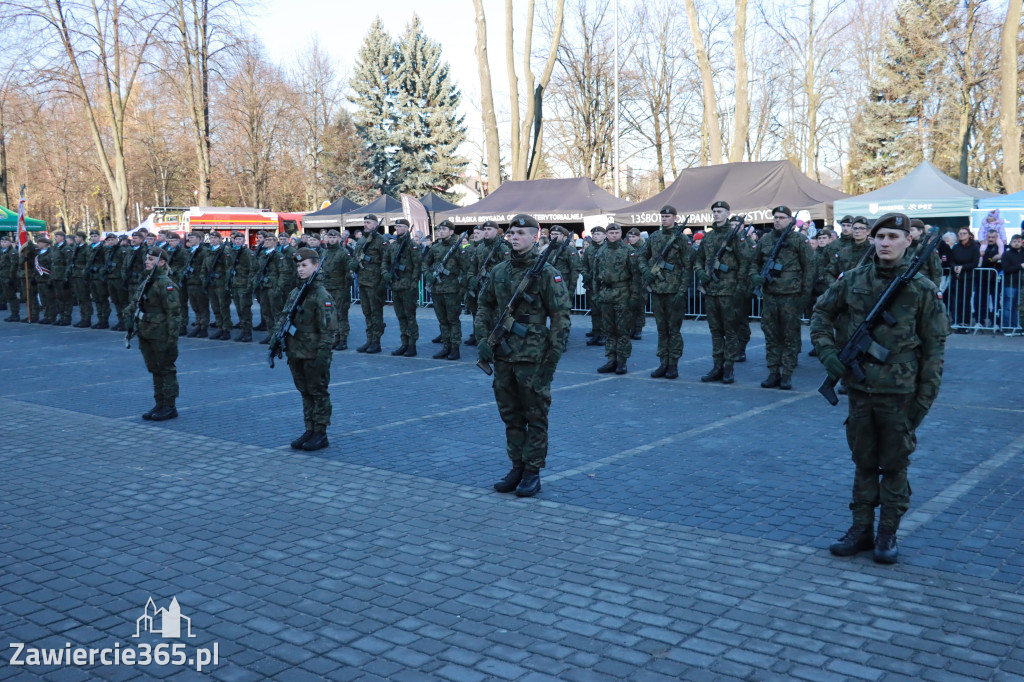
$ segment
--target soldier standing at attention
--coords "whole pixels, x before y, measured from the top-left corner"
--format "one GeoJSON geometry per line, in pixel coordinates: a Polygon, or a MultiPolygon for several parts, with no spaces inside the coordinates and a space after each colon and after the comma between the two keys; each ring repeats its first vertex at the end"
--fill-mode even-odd
{"type": "Polygon", "coordinates": [[[588,304],[592,325],[591,331],[586,334],[589,338],[585,345],[592,346],[601,346],[605,344],[603,333],[603,319],[601,313],[601,306],[597,304],[597,285],[593,275],[595,257],[606,238],[606,231],[604,227],[598,226],[591,230],[591,243],[584,251],[582,258],[582,267],[583,283],[588,299],[588,304]]]}
{"type": "Polygon", "coordinates": [[[184,282],[183,277],[188,251],[182,248],[179,235],[173,231],[167,231],[163,233],[165,246],[161,247],[167,255],[167,275],[178,289],[180,311],[179,320],[180,324],[179,336],[187,335],[188,314],[189,308],[187,287],[184,282]]]}
{"type": "MultiPolygon", "coordinates": [[[[285,352],[294,383],[302,398],[305,432],[290,444],[292,448],[313,451],[325,448],[329,445],[326,431],[331,421],[332,408],[329,391],[332,348],[337,334],[333,303],[329,294],[319,281],[314,279],[292,320],[295,332],[285,335],[285,352]]],[[[319,255],[310,248],[300,248],[295,255],[299,283],[290,293],[282,313],[278,318],[270,335],[276,336],[281,326],[287,322],[286,312],[292,309],[305,281],[315,273],[320,263],[319,255]]]]}
{"type": "Polygon", "coordinates": [[[88,279],[89,274],[88,261],[92,250],[87,243],[87,236],[85,232],[79,230],[75,235],[75,243],[72,254],[73,267],[71,271],[70,281],[74,298],[77,302],[80,312],[80,320],[72,326],[79,328],[88,328],[91,324],[93,308],[89,290],[88,279]]]}
{"type": "Polygon", "coordinates": [[[123,264],[123,284],[125,291],[125,300],[142,280],[145,269],[145,256],[148,250],[146,242],[151,240],[151,236],[145,228],[141,228],[131,235],[131,247],[125,254],[123,264]]]}
{"type": "MultiPolygon", "coordinates": [[[[331,296],[337,321],[338,337],[332,345],[333,350],[347,350],[347,337],[349,332],[348,311],[351,305],[352,265],[351,257],[347,249],[343,244],[340,233],[333,229],[326,231],[322,256],[322,263],[318,280],[331,296]]],[[[289,267],[294,270],[294,256],[290,262],[278,261],[281,268],[289,267]]]]}
{"type": "Polygon", "coordinates": [[[36,281],[42,306],[42,314],[37,323],[50,325],[57,321],[57,299],[53,279],[54,257],[51,239],[44,235],[36,239],[39,248],[34,258],[33,264],[36,272],[36,281]]]}
{"type": "MultiPolygon", "coordinates": [[[[942,279],[942,264],[937,250],[933,250],[926,264],[921,270],[938,288],[942,279]]],[[[912,258],[917,249],[922,245],[922,236],[926,228],[925,223],[919,219],[910,219],[910,233],[913,239],[913,243],[907,254],[908,258],[912,258]]]]}
{"type": "MultiPolygon", "coordinates": [[[[230,257],[227,283],[230,283],[229,300],[234,303],[242,333],[236,342],[251,342],[253,329],[252,314],[252,306],[253,298],[252,293],[253,259],[252,254],[245,242],[245,232],[236,231],[231,234],[232,246],[232,252],[225,254],[225,258],[230,257]]],[[[229,325],[226,329],[230,330],[230,307],[228,307],[227,318],[229,325]]]]}
{"type": "Polygon", "coordinates": [[[253,276],[251,282],[254,297],[260,308],[260,324],[253,326],[254,331],[268,332],[276,318],[270,299],[270,283],[272,275],[273,258],[276,252],[277,244],[274,234],[268,231],[261,231],[254,249],[252,258],[253,276]]]}
{"type": "Polygon", "coordinates": [[[632,347],[630,339],[634,318],[630,305],[636,295],[635,291],[640,282],[636,251],[622,242],[622,229],[617,223],[610,223],[606,229],[607,240],[595,257],[595,279],[598,287],[597,300],[602,309],[604,327],[606,363],[597,369],[600,374],[614,372],[619,375],[627,374],[627,361],[631,354],[632,347]]]}
{"type": "Polygon", "coordinates": [[[515,320],[527,328],[526,336],[511,334],[507,337],[508,353],[499,348],[492,348],[487,341],[491,331],[529,269],[542,257],[536,245],[539,228],[535,218],[521,213],[512,219],[510,229],[512,248],[510,259],[497,265],[481,293],[476,324],[479,360],[494,363],[493,389],[499,412],[506,429],[507,454],[512,463],[512,470],[492,487],[502,493],[514,492],[520,497],[531,497],[541,490],[539,470],[545,466],[548,447],[548,414],[551,402],[551,381],[568,338],[570,299],[563,279],[550,264],[545,264],[529,300],[521,296],[515,310],[509,311],[515,320]]]}
{"type": "MultiPolygon", "coordinates": [[[[646,324],[645,301],[648,292],[641,282],[634,289],[634,293],[629,306],[632,314],[632,321],[630,338],[637,341],[642,340],[642,331],[646,324]]],[[[634,227],[629,230],[626,235],[626,243],[636,253],[638,262],[646,258],[646,250],[649,244],[642,237],[639,229],[634,227]]]]}
{"type": "MultiPolygon", "coordinates": [[[[200,337],[207,337],[210,318],[210,304],[208,295],[205,289],[203,276],[204,266],[206,257],[209,252],[204,242],[204,238],[202,232],[189,232],[187,240],[187,253],[181,276],[181,290],[187,290],[187,299],[195,315],[195,327],[186,335],[191,338],[200,337]]],[[[182,305],[182,319],[187,321],[187,312],[182,305]]]]}
{"type": "MultiPolygon", "coordinates": [[[[751,338],[750,325],[750,315],[752,308],[752,304],[754,285],[749,278],[742,286],[737,287],[734,302],[736,313],[735,317],[738,352],[736,362],[741,363],[747,362],[745,352],[751,338]]],[[[758,250],[758,243],[752,234],[756,234],[752,226],[747,227],[741,227],[741,233],[747,240],[751,247],[752,253],[752,264],[748,276],[753,278],[758,250]]],[[[736,215],[729,219],[727,229],[731,230],[739,223],[743,221],[745,217],[736,215]]]]}
{"type": "MultiPolygon", "coordinates": [[[[548,261],[562,277],[569,295],[570,305],[573,298],[582,268],[582,261],[571,240],[557,257],[548,261]]],[[[562,241],[575,239],[575,235],[561,226],[555,224],[550,231],[550,242],[547,248],[554,248],[558,253],[562,241]],[[569,232],[569,237],[564,233],[569,232]]]]}
{"type": "Polygon", "coordinates": [[[871,244],[868,238],[869,230],[866,217],[859,216],[853,219],[851,230],[851,236],[846,240],[841,239],[834,243],[839,245],[829,251],[831,257],[825,275],[827,284],[830,285],[837,280],[842,273],[856,267],[862,262],[862,258],[870,258],[871,244]]]}
{"type": "Polygon", "coordinates": [[[73,270],[73,250],[63,231],[54,232],[52,284],[54,288],[56,315],[54,319],[54,326],[69,326],[73,311],[74,303],[74,297],[70,281],[70,275],[73,270]]]}
{"type": "Polygon", "coordinates": [[[419,331],[416,316],[418,303],[422,253],[421,246],[409,235],[410,223],[404,218],[399,218],[394,225],[396,236],[394,240],[385,251],[381,267],[381,277],[385,284],[390,287],[393,293],[393,305],[399,324],[401,344],[391,355],[396,356],[415,357],[419,331]]]}
{"type": "Polygon", "coordinates": [[[163,249],[153,248],[145,255],[143,261],[144,273],[156,269],[152,280],[144,280],[134,289],[128,305],[124,312],[124,318],[128,324],[136,325],[139,347],[148,370],[153,376],[155,407],[142,415],[143,420],[162,421],[177,418],[176,401],[179,392],[175,363],[178,356],[179,316],[181,312],[178,288],[167,275],[167,254],[163,249]],[[137,310],[141,316],[134,317],[137,310]]]}
{"type": "MultiPolygon", "coordinates": [[[[107,248],[98,231],[94,230],[90,232],[89,254],[86,261],[88,276],[88,286],[97,317],[97,322],[90,327],[94,329],[109,328],[110,300],[108,288],[106,281],[105,264],[107,256],[107,248]]],[[[106,241],[112,246],[116,240],[109,235],[106,241]]]]}
{"type": "Polygon", "coordinates": [[[204,260],[203,282],[209,282],[207,288],[210,305],[218,331],[209,338],[216,340],[230,340],[232,325],[230,311],[230,298],[226,288],[227,274],[232,256],[224,245],[222,235],[214,229],[210,234],[210,248],[204,260]]]}
{"type": "Polygon", "coordinates": [[[850,215],[846,215],[840,221],[840,235],[828,245],[828,252],[830,261],[834,257],[839,248],[853,240],[852,230],[854,217],[850,215]]]}
{"type": "Polygon", "coordinates": [[[905,255],[912,243],[909,220],[906,215],[891,213],[880,217],[872,228],[876,258],[844,275],[817,300],[811,323],[811,337],[823,365],[832,376],[846,380],[850,408],[845,430],[855,466],[852,500],[852,525],[843,538],[829,546],[833,555],[846,556],[873,549],[875,562],[892,564],[898,560],[897,533],[901,518],[909,508],[911,490],[907,475],[910,458],[916,447],[916,431],[938,394],[942,375],[944,348],[949,329],[948,318],[934,284],[920,272],[904,286],[888,309],[896,325],[879,324],[874,330],[874,340],[891,353],[885,363],[864,362],[865,381],[857,381],[838,358],[838,350],[848,340],[892,280],[906,269],[905,255]],[[882,507],[876,536],[873,529],[876,506],[882,507]]]}
{"type": "Polygon", "coordinates": [[[364,217],[363,237],[357,244],[354,256],[353,266],[358,278],[360,301],[366,324],[366,343],[357,348],[357,352],[374,354],[381,352],[380,341],[386,326],[383,319],[383,309],[385,297],[385,288],[381,274],[381,267],[385,245],[384,241],[378,232],[379,221],[376,215],[370,213],[364,217]]]}
{"type": "Polygon", "coordinates": [[[0,297],[6,302],[9,314],[4,321],[9,322],[20,322],[20,304],[17,297],[17,249],[14,248],[12,238],[5,232],[0,237],[0,297]]]}
{"type": "Polygon", "coordinates": [[[473,316],[473,329],[464,344],[474,347],[478,342],[475,332],[475,320],[479,291],[489,274],[497,264],[507,259],[510,251],[508,244],[498,233],[498,225],[492,220],[487,220],[480,227],[482,238],[476,244],[465,250],[468,280],[467,285],[469,293],[466,298],[466,310],[473,316]]]}
{"type": "Polygon", "coordinates": [[[453,226],[447,219],[435,226],[436,241],[432,244],[423,261],[422,268],[425,283],[430,287],[434,310],[440,326],[442,349],[433,355],[434,359],[460,360],[461,328],[460,316],[461,308],[461,283],[469,266],[469,257],[456,246],[462,238],[454,234],[453,226]],[[448,275],[442,271],[447,269],[448,275]]]}
{"type": "Polygon", "coordinates": [[[652,306],[658,333],[657,355],[660,361],[660,366],[651,373],[651,378],[678,378],[678,362],[683,354],[684,346],[681,328],[687,307],[688,291],[692,276],[695,254],[685,235],[679,234],[676,225],[677,210],[673,206],[667,205],[660,210],[661,229],[650,237],[645,251],[639,262],[643,283],[650,289],[652,306]],[[668,249],[662,263],[661,256],[667,245],[668,249]]]}
{"type": "Polygon", "coordinates": [[[729,203],[720,200],[712,204],[713,229],[702,239],[695,258],[695,274],[705,288],[704,304],[712,340],[713,368],[701,378],[702,382],[721,381],[729,385],[734,382],[734,363],[739,361],[741,343],[738,328],[741,323],[739,316],[748,314],[747,308],[739,309],[736,302],[742,292],[748,291],[753,263],[753,250],[742,232],[729,241],[728,217],[730,209],[729,203]],[[721,249],[722,254],[718,263],[715,258],[721,249]],[[725,266],[727,270],[722,270],[720,266],[725,266]]]}
{"type": "Polygon", "coordinates": [[[792,220],[792,211],[786,205],[773,208],[773,229],[758,242],[756,273],[752,279],[755,285],[762,287],[763,301],[761,325],[766,345],[766,357],[769,375],[761,384],[762,388],[792,389],[791,375],[796,366],[801,344],[800,318],[811,294],[816,266],[813,252],[801,233],[794,230],[784,237],[784,231],[792,220]],[[769,283],[759,273],[768,260],[778,241],[785,239],[777,254],[776,263],[782,267],[769,283]]]}

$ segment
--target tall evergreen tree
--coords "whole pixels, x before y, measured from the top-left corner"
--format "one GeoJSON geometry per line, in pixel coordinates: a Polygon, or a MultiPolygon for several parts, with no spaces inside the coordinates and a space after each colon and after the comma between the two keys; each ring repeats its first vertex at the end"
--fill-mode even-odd
{"type": "Polygon", "coordinates": [[[392,141],[396,148],[394,159],[396,164],[394,184],[398,191],[420,195],[431,191],[442,192],[454,184],[468,162],[457,156],[457,150],[466,137],[465,119],[456,112],[462,96],[451,78],[448,64],[442,61],[440,44],[425,35],[419,18],[416,14],[396,46],[395,72],[396,98],[394,134],[392,141]]]}
{"type": "Polygon", "coordinates": [[[360,48],[350,84],[355,94],[349,100],[358,107],[354,117],[357,132],[363,141],[365,153],[365,163],[373,183],[381,193],[393,193],[396,164],[393,145],[396,101],[395,90],[395,73],[396,51],[394,42],[384,29],[378,16],[374,21],[360,48]]]}

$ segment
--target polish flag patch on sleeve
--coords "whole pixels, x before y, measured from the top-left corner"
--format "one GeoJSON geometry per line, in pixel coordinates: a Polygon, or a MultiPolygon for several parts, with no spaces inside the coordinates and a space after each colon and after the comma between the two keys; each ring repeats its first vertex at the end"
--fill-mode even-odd
{"type": "Polygon", "coordinates": [[[169,291],[173,290],[174,288],[173,284],[172,286],[168,286],[165,288],[169,291]]]}
{"type": "Polygon", "coordinates": [[[556,274],[554,277],[554,281],[558,283],[561,283],[563,280],[560,274],[556,274]]]}
{"type": "Polygon", "coordinates": [[[325,307],[329,308],[332,307],[332,303],[330,301],[326,301],[325,303],[325,307]]]}

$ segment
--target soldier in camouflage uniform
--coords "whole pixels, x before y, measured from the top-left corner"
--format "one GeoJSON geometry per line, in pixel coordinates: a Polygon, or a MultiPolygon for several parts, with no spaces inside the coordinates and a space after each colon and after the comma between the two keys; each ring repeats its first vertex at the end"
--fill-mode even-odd
{"type": "MultiPolygon", "coordinates": [[[[556,255],[549,262],[562,277],[569,295],[571,310],[571,304],[582,269],[582,260],[573,243],[575,235],[562,226],[556,225],[550,229],[550,244],[545,248],[554,248],[556,255]],[[561,242],[566,239],[570,240],[565,249],[560,249],[561,242]]],[[[568,351],[567,346],[562,352],[568,351]]]]}
{"type": "Polygon", "coordinates": [[[364,217],[363,237],[357,243],[352,265],[358,279],[360,302],[366,324],[366,343],[357,348],[357,352],[368,353],[381,353],[380,341],[386,326],[383,319],[383,308],[386,294],[380,271],[385,245],[385,241],[378,232],[379,221],[376,215],[370,214],[364,217]]]}
{"type": "Polygon", "coordinates": [[[583,284],[588,297],[588,303],[592,326],[591,331],[587,333],[589,339],[585,344],[589,346],[601,346],[605,344],[605,340],[603,336],[603,319],[601,313],[601,306],[596,303],[597,295],[597,286],[593,274],[595,257],[606,238],[606,231],[604,227],[598,226],[591,230],[591,243],[584,251],[582,257],[582,268],[583,284]]]}
{"type": "Polygon", "coordinates": [[[210,233],[210,247],[204,259],[202,278],[204,283],[208,282],[206,288],[217,331],[208,338],[216,340],[230,340],[232,325],[230,310],[230,295],[226,288],[231,259],[235,256],[225,244],[222,236],[215,230],[210,233]]]}
{"type": "Polygon", "coordinates": [[[110,234],[102,240],[99,232],[94,230],[90,234],[89,252],[86,264],[88,273],[88,282],[91,299],[95,309],[97,320],[92,326],[93,329],[104,329],[109,328],[109,319],[111,311],[110,298],[106,277],[106,264],[109,252],[117,242],[116,237],[110,234]]]}
{"type": "Polygon", "coordinates": [[[462,281],[467,278],[467,273],[471,272],[469,259],[461,249],[462,237],[454,234],[452,224],[445,219],[435,227],[436,240],[429,249],[421,264],[425,284],[430,287],[434,310],[440,326],[442,341],[442,349],[433,355],[434,359],[460,360],[461,324],[459,319],[461,308],[462,281]]]}
{"type": "MultiPolygon", "coordinates": [[[[753,275],[752,282],[762,288],[763,302],[761,324],[765,339],[767,364],[770,375],[760,384],[764,388],[792,389],[791,375],[796,366],[801,344],[800,317],[810,298],[816,266],[813,252],[801,233],[793,229],[786,237],[777,254],[775,264],[781,266],[767,283],[760,273],[753,275]]],[[[762,237],[758,244],[756,271],[762,271],[777,243],[792,220],[792,210],[785,206],[773,208],[774,229],[762,237]]]]}
{"type": "MultiPolygon", "coordinates": [[[[646,323],[645,305],[648,293],[645,287],[641,285],[636,287],[629,306],[632,314],[631,340],[642,340],[642,332],[646,323]]],[[[634,227],[630,229],[626,235],[626,244],[635,251],[638,257],[638,261],[646,258],[646,250],[649,242],[643,239],[639,229],[634,227]]]]}
{"type": "Polygon", "coordinates": [[[20,306],[17,296],[17,252],[12,239],[7,232],[0,235],[0,296],[7,305],[9,314],[4,321],[9,322],[15,322],[20,321],[20,306]]]}
{"type": "Polygon", "coordinates": [[[53,272],[55,265],[55,257],[51,239],[44,235],[36,239],[38,250],[34,258],[34,266],[36,273],[36,282],[41,300],[42,314],[38,322],[42,324],[53,324],[58,321],[57,312],[57,300],[53,272]]]}
{"type": "MultiPolygon", "coordinates": [[[[751,338],[750,323],[750,315],[752,311],[752,305],[754,285],[751,279],[755,273],[754,262],[756,264],[758,244],[757,237],[752,235],[752,226],[741,227],[741,234],[750,245],[752,253],[752,262],[748,278],[744,286],[737,287],[735,294],[734,304],[736,311],[735,319],[737,342],[737,351],[736,363],[746,363],[746,349],[751,338]]],[[[738,215],[729,217],[727,229],[731,230],[738,222],[743,222],[745,216],[738,215]]]]}
{"type": "Polygon", "coordinates": [[[686,312],[689,286],[692,278],[695,254],[685,235],[680,234],[676,226],[677,211],[673,206],[667,205],[660,210],[661,229],[650,237],[638,264],[645,287],[650,290],[652,306],[658,334],[657,355],[660,361],[660,366],[651,373],[651,378],[678,378],[678,362],[684,352],[684,342],[681,333],[681,326],[686,312]],[[661,255],[668,246],[663,259],[661,255]]]}
{"type": "MultiPolygon", "coordinates": [[[[352,258],[348,250],[342,243],[341,234],[331,228],[325,235],[322,263],[318,280],[331,296],[337,321],[338,337],[332,345],[333,350],[347,350],[347,337],[349,332],[348,313],[351,303],[352,275],[352,258]]],[[[279,259],[280,269],[289,268],[294,269],[294,257],[289,263],[279,259]]],[[[282,250],[286,253],[292,252],[291,247],[282,250]]]]}
{"type": "Polygon", "coordinates": [[[853,239],[852,229],[854,220],[854,216],[846,215],[840,221],[840,236],[829,244],[827,250],[830,262],[840,248],[850,243],[853,239]]]}
{"type": "Polygon", "coordinates": [[[72,326],[79,328],[88,328],[91,324],[93,310],[88,279],[90,274],[88,263],[92,250],[87,242],[88,237],[84,231],[78,231],[75,235],[75,243],[72,248],[70,281],[74,298],[79,306],[80,320],[72,326]]]}
{"type": "Polygon", "coordinates": [[[742,231],[727,244],[730,233],[727,220],[730,209],[729,203],[719,200],[712,205],[713,229],[704,236],[697,251],[694,264],[696,277],[705,288],[704,304],[712,341],[713,369],[700,378],[702,382],[721,381],[728,384],[734,383],[734,363],[739,361],[741,340],[738,329],[741,323],[740,316],[748,315],[748,309],[738,305],[738,301],[749,292],[751,273],[753,266],[754,252],[742,231]],[[716,262],[716,254],[724,245],[725,249],[720,258],[720,263],[716,262]],[[721,270],[720,265],[727,267],[727,271],[721,270]]]}
{"type": "MultiPolygon", "coordinates": [[[[246,237],[244,232],[236,231],[231,234],[232,242],[231,249],[225,254],[224,258],[229,259],[228,274],[226,282],[229,296],[235,307],[241,329],[241,333],[236,342],[251,342],[253,328],[252,307],[253,297],[252,293],[253,261],[252,253],[247,246],[245,242],[246,237]]],[[[230,311],[227,317],[230,324],[230,311]]]]}
{"type": "Polygon", "coordinates": [[[269,342],[269,330],[272,326],[277,314],[273,307],[270,284],[273,278],[273,270],[277,248],[277,242],[272,233],[263,232],[260,237],[259,246],[254,255],[252,289],[260,308],[261,321],[259,325],[254,327],[254,331],[268,331],[268,336],[259,343],[269,342]]]}
{"type": "Polygon", "coordinates": [[[35,267],[35,259],[38,252],[37,246],[30,237],[20,249],[17,256],[18,260],[16,268],[18,274],[17,282],[22,294],[22,300],[26,302],[28,313],[26,317],[20,320],[24,323],[38,323],[43,310],[39,300],[39,287],[37,281],[38,273],[35,267]]]}
{"type": "Polygon", "coordinates": [[[594,278],[597,284],[597,303],[601,305],[604,327],[606,363],[596,370],[600,373],[614,372],[620,375],[627,373],[627,362],[632,350],[630,338],[634,320],[634,314],[630,306],[636,296],[636,290],[640,285],[640,272],[636,252],[622,241],[622,228],[612,222],[606,229],[607,238],[595,257],[594,278]]]}
{"type": "Polygon", "coordinates": [[[188,249],[182,247],[180,237],[175,231],[165,231],[164,235],[165,239],[163,248],[167,255],[168,260],[167,271],[168,276],[178,289],[180,311],[179,320],[180,324],[179,336],[187,335],[188,315],[189,308],[187,287],[184,282],[183,275],[188,256],[188,249]]]}
{"type": "Polygon", "coordinates": [[[73,248],[63,231],[54,232],[52,282],[54,289],[56,317],[52,323],[56,326],[70,326],[74,305],[74,294],[71,284],[70,278],[73,267],[73,248]]]}
{"type": "Polygon", "coordinates": [[[123,256],[124,260],[122,265],[123,283],[126,293],[125,298],[134,291],[142,280],[145,270],[145,259],[149,246],[145,243],[151,239],[151,235],[142,227],[131,236],[132,246],[123,256]]]}
{"type": "Polygon", "coordinates": [[[866,218],[859,216],[853,219],[850,237],[846,240],[840,239],[833,243],[834,248],[829,249],[830,257],[829,264],[825,274],[827,286],[833,284],[843,272],[854,268],[863,263],[866,259],[871,257],[872,249],[871,244],[868,238],[869,230],[866,218]]]}
{"type": "Polygon", "coordinates": [[[179,392],[175,363],[178,356],[179,316],[181,312],[178,288],[167,274],[167,254],[163,249],[153,248],[145,255],[143,261],[144,273],[156,269],[151,280],[144,279],[134,290],[123,315],[127,323],[135,326],[140,350],[153,380],[155,407],[142,415],[143,420],[161,421],[177,418],[176,402],[179,392]]]}
{"type": "MultiPolygon", "coordinates": [[[[210,319],[210,304],[208,295],[205,290],[203,275],[205,260],[209,252],[201,232],[189,232],[187,240],[186,256],[181,272],[181,289],[187,292],[187,300],[195,316],[195,327],[186,335],[191,338],[207,337],[210,319]]],[[[187,312],[183,307],[182,316],[183,320],[187,320],[187,312]]]]}
{"type": "Polygon", "coordinates": [[[419,243],[409,235],[410,223],[404,218],[399,218],[394,225],[396,237],[385,250],[381,270],[382,281],[393,291],[393,305],[399,324],[401,344],[391,355],[396,356],[415,357],[417,353],[416,346],[419,330],[416,318],[419,294],[419,284],[423,254],[419,243]]]}
{"type": "Polygon", "coordinates": [[[497,265],[480,294],[476,328],[479,360],[494,363],[493,388],[500,416],[505,424],[507,451],[512,467],[508,474],[493,486],[496,491],[505,493],[514,491],[518,497],[534,496],[541,488],[539,470],[545,466],[548,446],[548,417],[551,401],[551,383],[569,333],[569,313],[571,305],[564,280],[550,264],[546,264],[529,292],[531,300],[522,297],[511,315],[527,329],[525,336],[509,334],[507,340],[508,354],[500,347],[492,348],[486,340],[527,272],[541,255],[535,245],[539,228],[538,223],[530,216],[519,214],[512,219],[510,230],[512,249],[510,259],[497,265]]]}
{"type": "MultiPolygon", "coordinates": [[[[942,278],[942,268],[941,259],[938,254],[937,250],[933,250],[926,264],[922,267],[921,272],[939,288],[942,278]]],[[[924,240],[922,239],[926,226],[924,222],[918,219],[910,219],[910,233],[913,239],[913,243],[907,254],[908,260],[912,257],[921,246],[924,240]]]]}
{"type": "MultiPolygon", "coordinates": [[[[302,398],[305,432],[290,444],[292,448],[313,451],[327,447],[329,443],[326,431],[331,422],[332,408],[329,391],[332,348],[337,335],[336,320],[330,295],[317,279],[310,284],[293,318],[294,332],[284,334],[285,352],[294,383],[302,398]]],[[[282,311],[275,323],[270,336],[275,337],[287,319],[286,312],[293,308],[302,288],[302,284],[313,275],[320,263],[317,252],[308,248],[300,248],[295,255],[299,284],[291,291],[282,311]]],[[[272,354],[276,349],[272,346],[272,354]]]]}
{"type": "Polygon", "coordinates": [[[846,430],[855,470],[851,507],[853,524],[844,537],[829,547],[831,552],[842,557],[873,549],[875,562],[892,563],[898,560],[897,533],[901,518],[908,511],[911,491],[907,476],[910,457],[916,446],[916,431],[939,392],[946,338],[950,331],[947,315],[934,284],[920,272],[903,288],[888,309],[896,322],[895,326],[879,325],[873,331],[874,340],[891,353],[885,363],[863,362],[865,381],[857,381],[838,358],[838,350],[844,345],[892,280],[907,268],[904,257],[911,244],[908,218],[901,214],[887,214],[878,219],[872,229],[876,258],[856,269],[847,272],[818,299],[811,322],[811,337],[823,365],[833,377],[846,379],[850,404],[846,430]],[[873,531],[875,508],[881,506],[877,537],[873,531]]]}
{"type": "Polygon", "coordinates": [[[473,317],[473,330],[465,343],[469,346],[475,346],[478,342],[475,332],[475,320],[479,291],[485,283],[492,269],[499,263],[507,260],[510,250],[509,243],[498,235],[498,225],[492,220],[487,220],[480,227],[481,239],[465,250],[468,278],[467,282],[466,309],[473,317]]]}

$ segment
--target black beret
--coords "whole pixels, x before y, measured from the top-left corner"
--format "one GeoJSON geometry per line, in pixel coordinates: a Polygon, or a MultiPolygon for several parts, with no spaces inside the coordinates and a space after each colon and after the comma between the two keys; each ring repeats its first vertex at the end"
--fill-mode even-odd
{"type": "Polygon", "coordinates": [[[96,230],[92,230],[89,234],[91,237],[92,235],[101,236],[101,234],[100,232],[96,230]]]}
{"type": "Polygon", "coordinates": [[[340,233],[336,230],[335,229],[331,229],[326,232],[326,236],[340,237],[340,233]]]}
{"type": "Polygon", "coordinates": [[[374,214],[369,214],[365,215],[363,220],[370,220],[375,222],[379,222],[379,218],[374,214]]]}
{"type": "Polygon", "coordinates": [[[639,229],[635,227],[633,227],[627,232],[627,236],[640,236],[641,233],[639,229]]]}
{"type": "Polygon", "coordinates": [[[488,228],[498,228],[498,224],[495,221],[491,220],[487,220],[483,223],[482,223],[481,227],[488,228]]]}
{"type": "Polygon", "coordinates": [[[737,214],[729,218],[729,222],[732,223],[738,222],[740,223],[744,222],[746,216],[741,214],[737,214]]]}
{"type": "Polygon", "coordinates": [[[622,230],[621,226],[616,223],[612,222],[614,223],[609,223],[606,228],[606,231],[610,231],[615,230],[621,231],[622,230]]]}
{"type": "Polygon", "coordinates": [[[674,215],[672,216],[678,215],[677,210],[674,206],[668,205],[664,205],[660,211],[660,215],[674,215]]]}
{"type": "Polygon", "coordinates": [[[511,227],[527,227],[535,229],[539,229],[539,223],[531,216],[527,214],[518,214],[511,219],[510,224],[511,227]]]}
{"type": "Polygon", "coordinates": [[[109,232],[105,234],[105,239],[116,239],[118,238],[116,234],[111,232],[109,232]]]}
{"type": "Polygon", "coordinates": [[[591,230],[591,234],[598,233],[598,232],[602,233],[606,233],[606,229],[604,227],[600,226],[596,226],[591,230]]]}
{"type": "Polygon", "coordinates": [[[177,233],[172,231],[168,231],[166,234],[166,239],[169,240],[176,240],[180,241],[180,237],[177,233]]]}
{"type": "Polygon", "coordinates": [[[726,201],[720,200],[715,202],[711,205],[711,209],[720,208],[727,210],[732,210],[730,206],[726,201]]]}
{"type": "Polygon", "coordinates": [[[315,260],[319,260],[320,258],[319,254],[314,250],[309,248],[301,248],[297,250],[295,258],[297,262],[311,259],[315,260]]]}
{"type": "Polygon", "coordinates": [[[316,232],[311,232],[306,235],[307,240],[310,239],[315,239],[319,241],[321,238],[320,234],[316,232]]]}
{"type": "Polygon", "coordinates": [[[441,228],[439,227],[444,227],[453,231],[455,226],[449,220],[445,219],[439,223],[436,227],[441,228]]]}
{"type": "Polygon", "coordinates": [[[887,213],[877,219],[871,229],[871,235],[873,238],[879,229],[894,229],[903,231],[909,234],[910,220],[906,215],[899,213],[887,213]]]}
{"type": "Polygon", "coordinates": [[[918,228],[920,230],[924,231],[926,227],[924,222],[919,219],[915,218],[910,220],[910,226],[918,228]]]}
{"type": "Polygon", "coordinates": [[[772,211],[773,217],[775,213],[782,213],[792,218],[792,211],[789,207],[784,205],[780,205],[780,206],[773,208],[772,211]]]}
{"type": "Polygon", "coordinates": [[[410,223],[407,219],[403,218],[398,218],[400,219],[395,220],[393,226],[402,225],[404,225],[408,227],[411,227],[410,223]]]}
{"type": "Polygon", "coordinates": [[[86,233],[82,231],[78,231],[75,233],[75,237],[86,239],[87,237],[86,233]]]}
{"type": "Polygon", "coordinates": [[[848,223],[852,223],[854,219],[854,217],[850,215],[846,215],[840,220],[840,224],[848,223]]]}
{"type": "Polygon", "coordinates": [[[36,242],[41,243],[45,243],[49,244],[53,242],[51,240],[48,236],[44,235],[42,235],[36,238],[36,242]]]}
{"type": "Polygon", "coordinates": [[[153,256],[159,259],[168,260],[167,252],[163,249],[158,247],[153,247],[148,250],[147,256],[153,256]]]}

